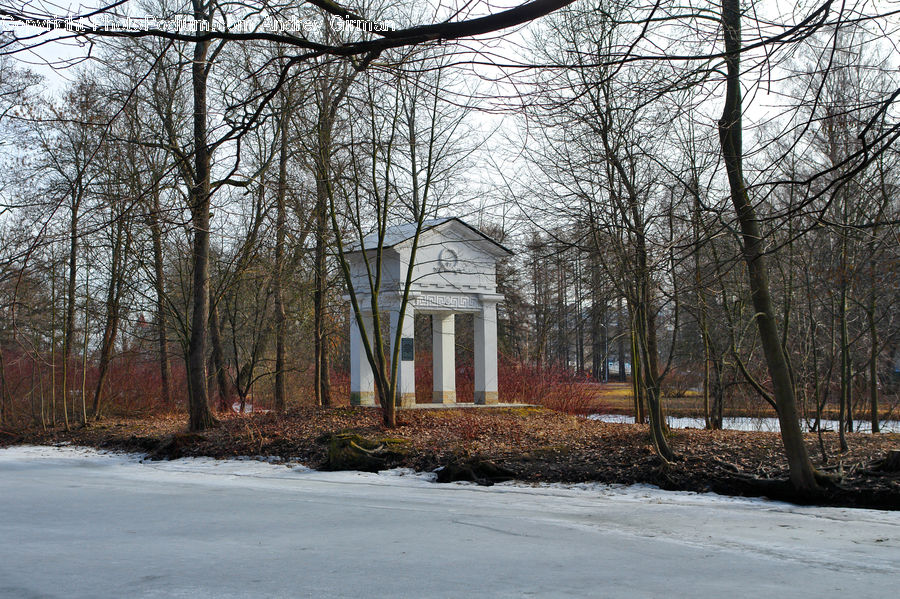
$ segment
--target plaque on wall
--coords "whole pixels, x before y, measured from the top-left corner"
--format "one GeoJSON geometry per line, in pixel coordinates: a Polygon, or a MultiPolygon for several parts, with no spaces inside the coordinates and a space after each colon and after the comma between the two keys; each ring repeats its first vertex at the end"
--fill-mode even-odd
{"type": "Polygon", "coordinates": [[[401,338],[401,361],[414,361],[414,338],[401,338]]]}

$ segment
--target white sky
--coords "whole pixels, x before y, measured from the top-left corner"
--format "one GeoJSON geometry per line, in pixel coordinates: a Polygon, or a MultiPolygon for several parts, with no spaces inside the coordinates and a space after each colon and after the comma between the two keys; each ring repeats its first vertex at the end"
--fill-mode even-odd
{"type": "MultiPolygon", "coordinates": [[[[516,184],[521,164],[515,149],[506,140],[516,138],[520,122],[515,116],[477,113],[467,119],[483,132],[496,131],[493,138],[475,158],[481,166],[470,173],[470,190],[482,199],[476,199],[473,207],[488,212],[497,220],[504,220],[517,212],[515,207],[499,200],[507,194],[506,184],[516,184]]],[[[68,82],[77,77],[77,68],[61,68],[61,64],[85,55],[90,47],[69,41],[65,43],[48,43],[37,50],[20,56],[32,69],[44,76],[46,94],[58,94],[68,82]]],[[[770,73],[771,87],[767,86],[768,78],[757,79],[754,73],[748,73],[743,80],[748,89],[745,103],[748,132],[744,143],[749,153],[753,151],[753,123],[767,120],[778,111],[776,107],[784,101],[780,95],[769,93],[770,89],[777,91],[782,84],[778,80],[784,77],[784,71],[777,67],[770,73]]],[[[503,32],[502,42],[489,44],[492,58],[514,62],[526,58],[524,49],[533,29],[541,25],[537,24],[503,32]]],[[[777,15],[784,14],[805,15],[817,2],[794,3],[783,0],[760,2],[757,14],[764,20],[781,21],[777,15]]],[[[711,96],[700,122],[712,127],[717,116],[719,98],[711,96]]],[[[82,11],[95,2],[66,4],[53,3],[57,15],[82,11]]],[[[488,79],[495,79],[501,71],[478,65],[475,70],[488,79]]],[[[900,1],[882,0],[875,3],[883,10],[900,6],[900,1]]],[[[479,40],[462,42],[464,46],[476,50],[483,50],[487,47],[479,40]]],[[[492,89],[502,94],[516,93],[511,87],[501,85],[492,89]]],[[[757,33],[745,25],[744,38],[751,41],[757,33]]],[[[516,0],[504,0],[489,6],[510,6],[516,4],[516,0]]],[[[744,58],[745,65],[755,61],[751,54],[744,58]]],[[[125,9],[133,11],[137,3],[126,4],[125,9]]],[[[489,4],[477,3],[478,10],[483,10],[489,4]]],[[[490,101],[484,101],[483,107],[494,107],[490,101]]],[[[895,19],[885,26],[897,27],[895,19]]],[[[37,0],[48,6],[51,0],[37,0]]],[[[454,212],[455,216],[472,217],[454,212]]],[[[900,63],[895,53],[895,64],[900,63]]],[[[491,88],[482,84],[482,90],[491,88]]]]}

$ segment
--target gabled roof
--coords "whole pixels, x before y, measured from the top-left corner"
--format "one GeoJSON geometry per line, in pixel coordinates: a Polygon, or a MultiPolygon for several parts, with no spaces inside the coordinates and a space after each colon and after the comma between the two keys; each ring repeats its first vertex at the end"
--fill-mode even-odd
{"type": "MultiPolygon", "coordinates": [[[[430,219],[423,221],[420,236],[427,231],[438,228],[449,223],[457,223],[474,233],[477,237],[468,241],[486,241],[504,253],[512,255],[512,251],[459,218],[451,217],[445,218],[430,219]]],[[[382,247],[385,249],[394,247],[414,238],[417,226],[416,221],[388,227],[385,231],[384,239],[382,247]]],[[[363,240],[363,250],[377,250],[379,237],[377,232],[367,235],[363,240]]],[[[353,253],[361,251],[357,242],[348,245],[348,253],[353,253]]]]}

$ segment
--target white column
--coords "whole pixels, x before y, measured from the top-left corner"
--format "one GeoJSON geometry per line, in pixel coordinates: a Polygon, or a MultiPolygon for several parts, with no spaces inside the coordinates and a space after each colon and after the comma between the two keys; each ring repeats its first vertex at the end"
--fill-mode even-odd
{"type": "MultiPolygon", "coordinates": [[[[365,406],[375,406],[374,376],[363,346],[360,330],[351,306],[350,331],[350,357],[351,361],[350,386],[350,405],[365,406]]],[[[374,350],[372,313],[363,313],[362,318],[371,346],[374,350]]]]}
{"type": "Polygon", "coordinates": [[[394,346],[398,325],[402,332],[401,345],[398,355],[399,359],[396,398],[395,396],[396,405],[400,407],[410,407],[415,405],[415,378],[414,343],[414,309],[408,305],[402,323],[399,323],[399,310],[391,310],[390,317],[391,355],[394,356],[394,346]]]}
{"type": "Polygon", "coordinates": [[[474,323],[474,367],[475,373],[474,392],[474,403],[479,404],[498,404],[497,342],[497,329],[496,306],[495,302],[483,302],[482,311],[475,314],[474,323]]]}
{"type": "Polygon", "coordinates": [[[455,377],[454,314],[432,314],[433,342],[433,403],[452,404],[456,402],[455,377]]]}

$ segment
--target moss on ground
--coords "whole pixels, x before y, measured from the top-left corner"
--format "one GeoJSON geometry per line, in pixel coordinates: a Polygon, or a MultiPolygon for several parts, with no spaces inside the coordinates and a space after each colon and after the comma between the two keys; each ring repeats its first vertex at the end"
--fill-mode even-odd
{"type": "Polygon", "coordinates": [[[335,471],[344,470],[357,470],[369,472],[377,472],[394,466],[409,452],[410,442],[404,439],[390,438],[371,439],[352,432],[341,432],[323,436],[322,440],[327,446],[327,457],[322,469],[335,471]]]}

